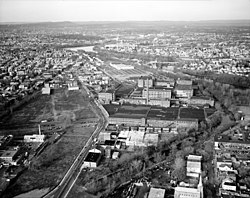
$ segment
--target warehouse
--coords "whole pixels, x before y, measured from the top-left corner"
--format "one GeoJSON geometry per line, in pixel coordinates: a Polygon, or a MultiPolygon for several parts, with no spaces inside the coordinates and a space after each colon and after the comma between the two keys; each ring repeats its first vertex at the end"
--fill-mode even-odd
{"type": "Polygon", "coordinates": [[[166,99],[166,98],[170,99],[171,97],[172,89],[170,88],[148,88],[150,89],[145,88],[144,90],[143,88],[142,95],[143,98],[154,99],[166,99]]]}
{"type": "Polygon", "coordinates": [[[134,69],[134,66],[122,64],[118,64],[110,63],[110,67],[111,66],[118,70],[129,70],[134,69]]]}
{"type": "Polygon", "coordinates": [[[205,119],[205,114],[204,109],[190,108],[180,108],[179,111],[179,118],[182,119],[187,119],[191,118],[194,119],[198,119],[200,121],[204,121],[205,119]]]}
{"type": "Polygon", "coordinates": [[[114,124],[130,126],[145,126],[146,124],[146,118],[148,113],[150,109],[150,106],[140,105],[121,105],[123,106],[118,105],[111,107],[107,105],[104,105],[104,108],[108,111],[109,115],[109,124],[114,124]]]}
{"type": "Polygon", "coordinates": [[[207,97],[202,97],[192,96],[188,102],[188,103],[192,105],[196,105],[200,106],[207,105],[207,104],[211,106],[212,107],[213,107],[215,102],[214,103],[214,99],[207,97]]]}
{"type": "Polygon", "coordinates": [[[91,149],[86,157],[83,164],[83,168],[86,167],[91,168],[95,168],[99,165],[102,155],[101,151],[97,149],[91,149]]]}
{"type": "MultiPolygon", "coordinates": [[[[146,105],[147,103],[147,99],[145,98],[128,98],[124,99],[121,99],[120,101],[122,104],[125,103],[140,105],[146,105]]],[[[169,107],[170,105],[170,100],[168,99],[152,99],[148,100],[148,105],[156,106],[169,107]]]]}
{"type": "Polygon", "coordinates": [[[156,106],[136,105],[131,105],[125,104],[127,105],[104,105],[105,109],[108,111],[109,117],[109,124],[115,124],[129,126],[139,126],[155,128],[161,128],[177,126],[177,128],[193,128],[197,129],[200,122],[205,120],[205,113],[204,109],[191,108],[187,108],[169,107],[168,108],[156,106]]]}
{"type": "Polygon", "coordinates": [[[11,150],[7,150],[5,151],[1,154],[0,155],[0,160],[1,160],[10,164],[14,164],[15,162],[15,160],[17,156],[19,150],[14,150],[15,149],[11,150]]]}
{"type": "Polygon", "coordinates": [[[179,108],[173,107],[166,108],[160,107],[152,107],[148,114],[147,118],[147,122],[148,126],[155,127],[161,127],[161,128],[170,126],[170,125],[174,124],[176,119],[177,119],[179,111],[179,108]]]}
{"type": "Polygon", "coordinates": [[[98,94],[98,98],[101,103],[104,104],[108,104],[112,101],[115,101],[115,90],[108,90],[104,92],[99,92],[98,94]]]}
{"type": "Polygon", "coordinates": [[[138,80],[138,87],[142,88],[147,87],[153,87],[154,85],[154,80],[152,76],[141,76],[138,80]]]}
{"type": "Polygon", "coordinates": [[[184,128],[191,128],[198,129],[198,119],[190,118],[183,118],[181,119],[182,118],[176,120],[176,125],[177,129],[184,128]]]}
{"type": "Polygon", "coordinates": [[[185,85],[179,84],[175,86],[175,93],[176,97],[181,98],[191,98],[193,95],[193,89],[192,85],[185,85]]]}

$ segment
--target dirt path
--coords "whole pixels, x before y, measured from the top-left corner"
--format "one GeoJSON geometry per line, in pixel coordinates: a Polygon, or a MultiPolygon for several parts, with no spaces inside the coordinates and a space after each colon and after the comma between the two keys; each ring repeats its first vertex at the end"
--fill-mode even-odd
{"type": "Polygon", "coordinates": [[[53,94],[51,97],[52,111],[53,116],[55,121],[57,120],[57,113],[55,109],[55,97],[53,94]]]}

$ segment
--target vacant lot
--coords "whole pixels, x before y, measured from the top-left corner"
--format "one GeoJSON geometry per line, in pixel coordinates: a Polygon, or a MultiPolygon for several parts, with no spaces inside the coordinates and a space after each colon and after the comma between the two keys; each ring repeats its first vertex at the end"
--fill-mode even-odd
{"type": "Polygon", "coordinates": [[[89,104],[88,98],[87,100],[86,97],[86,93],[82,91],[69,91],[65,89],[60,89],[62,90],[57,90],[53,96],[52,97],[52,110],[54,118],[54,120],[64,122],[70,123],[77,120],[89,118],[94,118],[96,117],[91,108],[89,104]]]}
{"type": "Polygon", "coordinates": [[[32,161],[30,168],[23,173],[12,186],[9,187],[4,197],[11,197],[34,189],[49,188],[54,186],[59,183],[59,182],[67,171],[74,159],[80,151],[85,144],[88,138],[95,129],[94,127],[83,128],[79,129],[78,127],[73,126],[67,129],[67,133],[55,144],[51,145],[44,150],[42,154],[32,161]]]}
{"type": "Polygon", "coordinates": [[[81,123],[87,120],[92,120],[97,121],[97,117],[93,112],[89,102],[85,100],[86,93],[82,91],[70,91],[63,89],[54,91],[54,95],[39,98],[31,104],[29,104],[18,111],[9,120],[9,124],[15,120],[20,124],[23,122],[32,123],[35,119],[35,123],[45,119],[45,115],[52,117],[55,121],[64,123],[64,135],[55,143],[49,146],[38,156],[31,162],[29,167],[7,190],[4,197],[11,197],[35,189],[50,188],[58,184],[66,172],[81,149],[85,144],[95,128],[94,124],[88,127],[84,127],[81,123]],[[30,117],[22,118],[21,113],[26,115],[27,113],[30,117]],[[29,107],[33,107],[30,109],[25,109],[29,107]]]}
{"type": "Polygon", "coordinates": [[[43,120],[52,118],[52,113],[51,109],[52,107],[51,100],[51,96],[44,95],[40,94],[37,98],[33,99],[28,103],[20,107],[15,112],[14,110],[13,114],[5,118],[0,122],[4,123],[0,125],[0,134],[14,134],[17,132],[19,133],[17,134],[24,133],[26,134],[30,132],[38,131],[37,124],[43,120]]]}

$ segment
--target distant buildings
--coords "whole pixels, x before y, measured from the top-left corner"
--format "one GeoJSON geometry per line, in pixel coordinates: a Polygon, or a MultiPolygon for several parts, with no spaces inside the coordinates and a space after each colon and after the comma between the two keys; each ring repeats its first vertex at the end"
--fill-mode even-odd
{"type": "Polygon", "coordinates": [[[79,90],[79,88],[78,84],[76,80],[71,80],[73,81],[69,81],[67,82],[68,86],[68,90],[79,90]]]}
{"type": "Polygon", "coordinates": [[[222,197],[232,196],[233,197],[250,197],[250,190],[244,180],[240,180],[240,176],[238,170],[235,165],[238,164],[238,165],[242,164],[243,166],[247,168],[249,163],[249,159],[250,153],[249,149],[250,147],[250,139],[249,135],[250,131],[246,128],[246,129],[239,128],[231,132],[230,134],[226,135],[215,136],[214,141],[214,148],[215,156],[214,154],[215,174],[216,180],[220,183],[219,188],[219,195],[222,197]]]}
{"type": "Polygon", "coordinates": [[[124,99],[120,99],[119,102],[123,103],[121,104],[126,104],[126,103],[130,104],[141,105],[148,105],[157,106],[166,107],[170,107],[170,99],[152,99],[148,100],[145,98],[122,98],[124,99]]]}
{"type": "Polygon", "coordinates": [[[178,98],[185,98],[183,99],[187,98],[188,99],[192,97],[193,95],[193,90],[192,85],[189,85],[177,84],[174,89],[175,93],[175,96],[178,98]]]}
{"type": "Polygon", "coordinates": [[[122,64],[118,63],[120,64],[110,63],[110,67],[111,66],[118,70],[127,70],[134,69],[134,66],[122,64]]]}
{"type": "Polygon", "coordinates": [[[144,88],[142,92],[142,97],[144,98],[148,98],[149,100],[152,99],[170,99],[171,97],[172,89],[164,88],[149,88],[151,89],[144,88]]]}
{"type": "Polygon", "coordinates": [[[108,104],[113,101],[115,101],[115,90],[109,90],[105,91],[102,91],[98,93],[98,97],[99,101],[103,104],[108,104]]]}
{"type": "Polygon", "coordinates": [[[138,79],[138,84],[137,82],[138,87],[143,88],[148,86],[150,88],[154,86],[154,80],[152,76],[143,76],[139,78],[138,79]]]}
{"type": "Polygon", "coordinates": [[[42,89],[42,94],[49,95],[50,95],[51,91],[50,87],[45,87],[43,88],[42,89]]]}
{"type": "Polygon", "coordinates": [[[202,97],[192,96],[188,102],[190,105],[196,105],[200,106],[209,105],[212,107],[213,107],[215,102],[214,99],[207,97],[202,97]]]}

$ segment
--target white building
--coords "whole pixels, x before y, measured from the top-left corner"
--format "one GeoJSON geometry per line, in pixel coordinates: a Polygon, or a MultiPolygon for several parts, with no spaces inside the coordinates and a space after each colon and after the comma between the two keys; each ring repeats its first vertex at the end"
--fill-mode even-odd
{"type": "Polygon", "coordinates": [[[187,165],[187,176],[192,179],[189,180],[189,182],[180,182],[180,183],[175,189],[174,198],[203,198],[203,187],[201,173],[201,160],[202,156],[190,155],[188,156],[187,165]],[[195,181],[194,183],[195,180],[198,181],[198,186],[195,181]]]}
{"type": "Polygon", "coordinates": [[[24,142],[44,142],[45,138],[45,135],[42,135],[35,134],[31,135],[25,135],[24,138],[24,142]]]}
{"type": "Polygon", "coordinates": [[[150,192],[149,193],[148,198],[164,198],[165,194],[165,189],[155,188],[151,187],[153,188],[150,188],[150,192]]]}
{"type": "Polygon", "coordinates": [[[127,70],[134,69],[134,66],[122,64],[118,64],[110,63],[110,67],[111,66],[118,70],[127,70]]]}
{"type": "Polygon", "coordinates": [[[74,81],[69,81],[68,84],[68,90],[79,90],[79,87],[77,81],[73,80],[74,81]]]}
{"type": "Polygon", "coordinates": [[[190,155],[186,158],[188,158],[187,161],[187,176],[189,176],[189,174],[195,173],[200,174],[201,172],[201,162],[202,156],[190,155]]]}
{"type": "Polygon", "coordinates": [[[95,168],[98,166],[101,159],[102,154],[100,150],[96,149],[91,149],[86,157],[82,166],[82,167],[95,168]]]}
{"type": "Polygon", "coordinates": [[[10,164],[15,164],[15,162],[14,158],[17,156],[18,150],[7,150],[3,152],[0,156],[0,160],[2,160],[7,163],[10,164]]]}
{"type": "Polygon", "coordinates": [[[42,89],[42,94],[49,95],[50,95],[51,91],[50,87],[45,87],[43,88],[42,89]]]}

